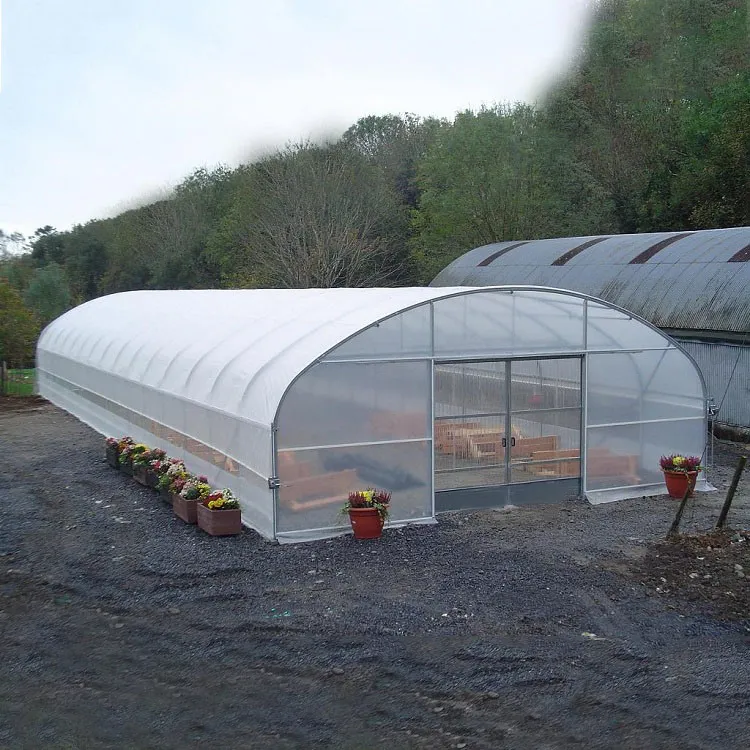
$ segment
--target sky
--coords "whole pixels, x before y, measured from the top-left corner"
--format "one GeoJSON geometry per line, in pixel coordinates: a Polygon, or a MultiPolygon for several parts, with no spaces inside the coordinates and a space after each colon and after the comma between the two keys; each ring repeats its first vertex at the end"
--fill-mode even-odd
{"type": "Polygon", "coordinates": [[[0,0],[2,35],[0,78],[0,229],[28,234],[47,223],[62,230],[94,218],[109,216],[163,194],[198,166],[233,165],[294,141],[338,136],[361,116],[403,112],[451,118],[456,112],[501,102],[534,101],[568,68],[584,29],[590,0],[123,0],[0,0]]]}

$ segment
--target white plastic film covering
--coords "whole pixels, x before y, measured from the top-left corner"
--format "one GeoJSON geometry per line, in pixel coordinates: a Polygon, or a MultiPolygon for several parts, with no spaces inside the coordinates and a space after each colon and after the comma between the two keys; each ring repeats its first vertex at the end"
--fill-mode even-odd
{"type": "Polygon", "coordinates": [[[593,301],[587,301],[587,349],[593,351],[604,349],[616,350],[656,348],[666,347],[667,341],[662,333],[646,325],[625,312],[593,301]]]}
{"type": "Polygon", "coordinates": [[[495,356],[542,352],[581,351],[584,345],[583,300],[579,298],[541,291],[487,291],[435,301],[434,306],[434,344],[435,356],[446,357],[495,356]]]}
{"type": "Polygon", "coordinates": [[[403,358],[426,357],[431,356],[431,322],[429,305],[422,305],[394,316],[370,327],[333,350],[325,359],[329,360],[403,358]]]}
{"type": "Polygon", "coordinates": [[[291,387],[285,398],[279,413],[276,439],[278,448],[311,447],[422,438],[430,436],[430,362],[425,360],[401,362],[324,362],[314,366],[300,377],[291,387]]]}

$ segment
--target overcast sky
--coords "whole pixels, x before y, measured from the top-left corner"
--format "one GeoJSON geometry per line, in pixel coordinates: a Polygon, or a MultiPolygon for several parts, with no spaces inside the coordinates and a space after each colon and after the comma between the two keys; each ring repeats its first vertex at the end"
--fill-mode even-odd
{"type": "Polygon", "coordinates": [[[2,0],[2,58],[0,100],[0,228],[28,233],[47,223],[60,229],[113,213],[170,187],[197,166],[232,165],[285,142],[328,134],[336,136],[363,115],[407,112],[450,117],[457,111],[503,101],[534,101],[567,66],[586,23],[588,0],[115,0],[2,0]]]}

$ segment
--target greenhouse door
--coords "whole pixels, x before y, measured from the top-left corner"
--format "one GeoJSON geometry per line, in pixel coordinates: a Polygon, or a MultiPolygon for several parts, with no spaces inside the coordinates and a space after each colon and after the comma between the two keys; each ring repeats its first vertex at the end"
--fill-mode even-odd
{"type": "Polygon", "coordinates": [[[526,359],[434,363],[434,479],[436,512],[527,503],[556,502],[581,493],[581,403],[582,358],[526,359]]]}

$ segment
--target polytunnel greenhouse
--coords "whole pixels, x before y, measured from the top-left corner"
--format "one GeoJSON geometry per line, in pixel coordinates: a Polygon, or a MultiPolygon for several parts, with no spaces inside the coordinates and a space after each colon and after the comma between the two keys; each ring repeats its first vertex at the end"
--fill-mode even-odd
{"type": "Polygon", "coordinates": [[[328,537],[347,530],[338,511],[351,490],[373,486],[392,492],[391,524],[429,523],[442,511],[555,501],[584,494],[592,504],[664,492],[658,458],[667,453],[703,454],[706,436],[705,386],[693,361],[671,338],[624,310],[579,293],[536,287],[438,288],[154,291],[127,292],[99,298],[71,310],[44,329],[37,350],[39,393],[106,436],[128,435],[184,459],[193,471],[207,475],[212,485],[231,488],[240,498],[244,523],[269,538],[285,542],[328,537]]]}

